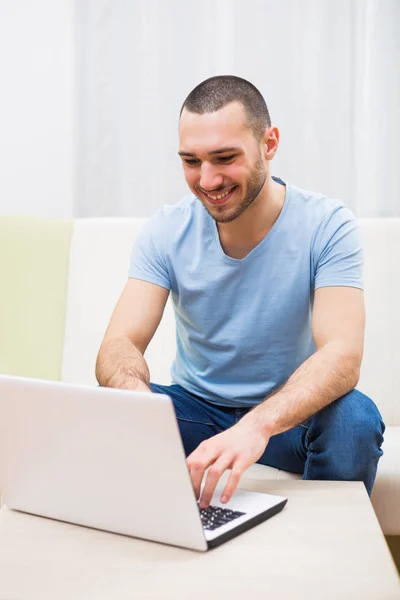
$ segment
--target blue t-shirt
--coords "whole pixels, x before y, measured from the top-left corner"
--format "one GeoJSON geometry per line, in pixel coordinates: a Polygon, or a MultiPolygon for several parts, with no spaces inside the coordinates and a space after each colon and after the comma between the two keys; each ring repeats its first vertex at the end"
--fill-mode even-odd
{"type": "Polygon", "coordinates": [[[362,288],[363,254],[354,216],[341,202],[286,184],[286,198],[278,219],[263,240],[243,259],[230,258],[222,250],[216,224],[197,197],[191,194],[175,205],[162,207],[143,227],[133,248],[129,276],[156,284],[170,290],[176,317],[177,355],[171,369],[172,380],[192,393],[218,405],[241,407],[255,405],[287,381],[294,371],[316,350],[311,331],[311,316],[315,289],[327,286],[347,286],[362,288]]]}

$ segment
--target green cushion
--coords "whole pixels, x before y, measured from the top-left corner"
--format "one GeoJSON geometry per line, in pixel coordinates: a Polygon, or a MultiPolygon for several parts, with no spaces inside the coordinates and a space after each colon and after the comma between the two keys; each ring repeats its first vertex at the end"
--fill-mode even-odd
{"type": "Polygon", "coordinates": [[[74,221],[12,216],[0,216],[0,373],[46,379],[59,380],[61,376],[62,354],[64,334],[70,241],[74,221]]]}

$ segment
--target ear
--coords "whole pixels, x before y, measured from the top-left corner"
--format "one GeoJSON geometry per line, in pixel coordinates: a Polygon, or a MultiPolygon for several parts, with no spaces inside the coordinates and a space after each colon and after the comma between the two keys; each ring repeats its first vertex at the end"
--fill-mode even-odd
{"type": "Polygon", "coordinates": [[[271,126],[265,130],[263,137],[264,151],[264,156],[266,160],[272,160],[274,157],[278,149],[280,137],[279,128],[271,126]]]}

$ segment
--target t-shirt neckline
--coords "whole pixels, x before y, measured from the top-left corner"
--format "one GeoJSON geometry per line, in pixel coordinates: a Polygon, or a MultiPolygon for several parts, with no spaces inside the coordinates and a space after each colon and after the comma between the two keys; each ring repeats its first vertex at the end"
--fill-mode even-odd
{"type": "Polygon", "coordinates": [[[289,184],[276,177],[272,177],[286,187],[285,200],[280,213],[277,219],[268,233],[264,237],[245,257],[240,259],[228,256],[224,251],[221,244],[218,231],[217,225],[214,219],[209,215],[207,216],[211,219],[214,236],[219,253],[226,262],[233,264],[242,264],[249,261],[260,252],[264,250],[276,233],[279,228],[287,209],[291,193],[291,188],[289,184]]]}

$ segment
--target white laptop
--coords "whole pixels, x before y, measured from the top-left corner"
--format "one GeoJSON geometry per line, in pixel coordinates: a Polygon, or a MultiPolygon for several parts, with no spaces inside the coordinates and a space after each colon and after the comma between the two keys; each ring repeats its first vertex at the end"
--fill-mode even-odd
{"type": "Polygon", "coordinates": [[[217,546],[267,519],[282,510],[288,499],[281,496],[238,490],[227,504],[220,504],[221,488],[217,488],[209,508],[200,510],[194,494],[172,402],[168,396],[85,386],[0,375],[0,485],[2,503],[13,509],[85,526],[201,551],[217,546]]]}

